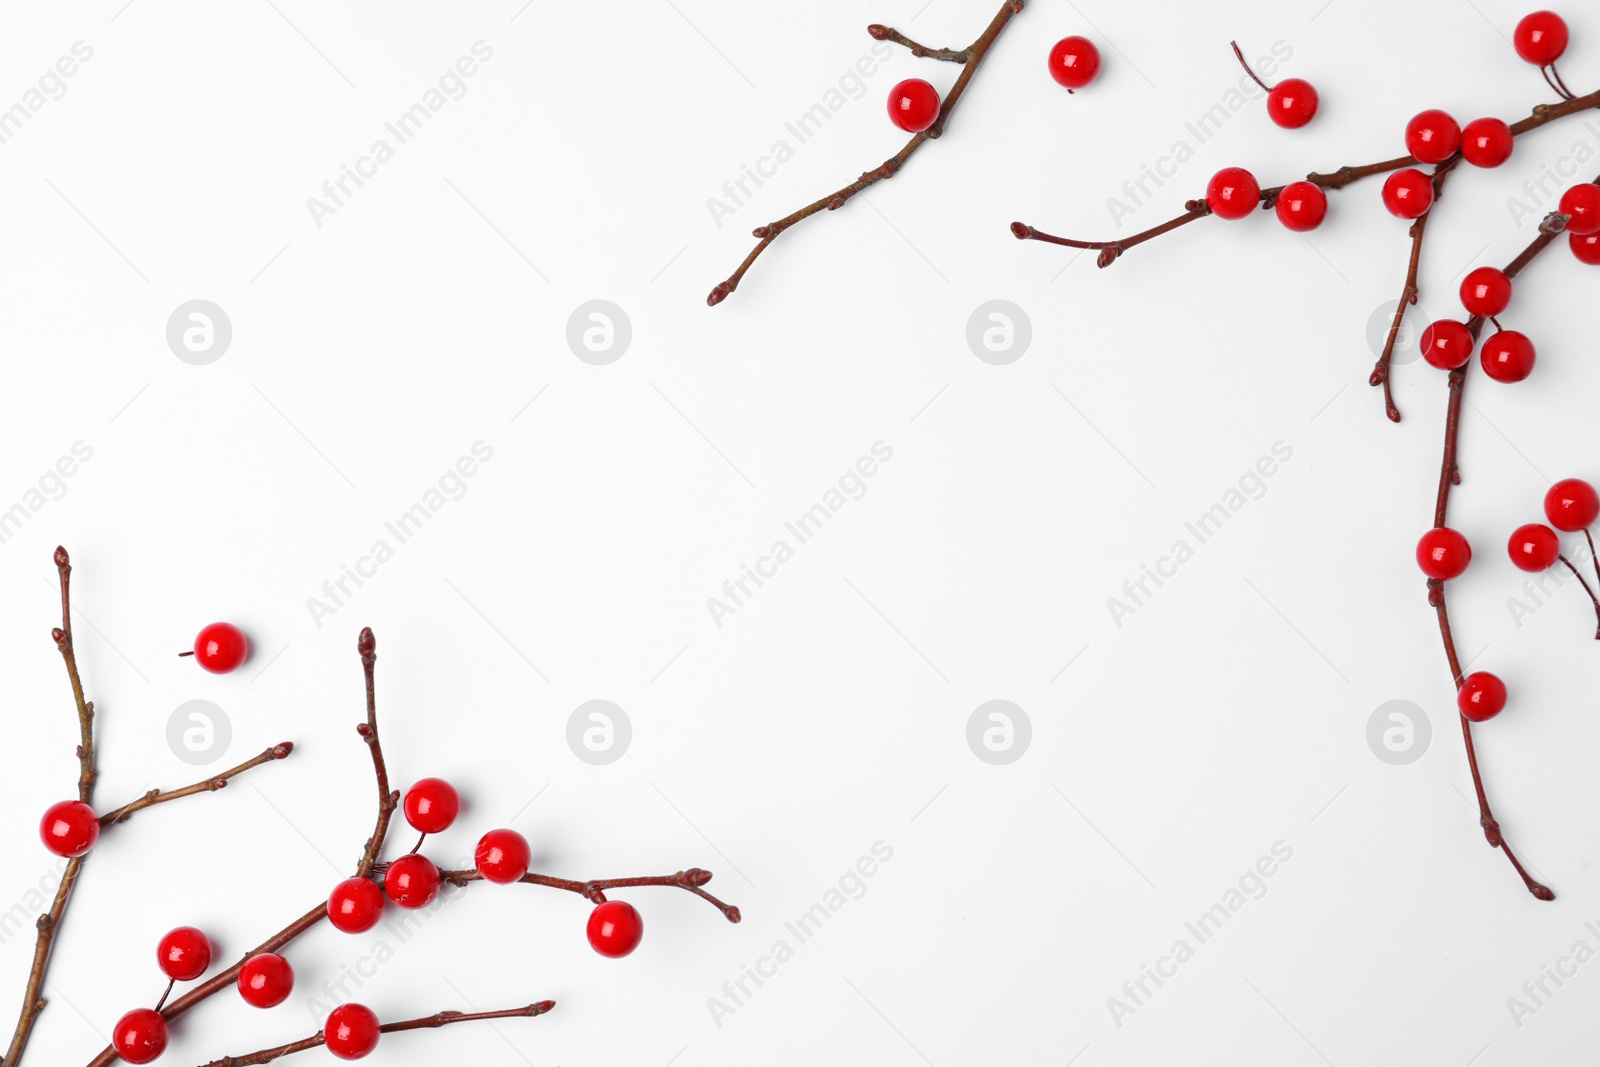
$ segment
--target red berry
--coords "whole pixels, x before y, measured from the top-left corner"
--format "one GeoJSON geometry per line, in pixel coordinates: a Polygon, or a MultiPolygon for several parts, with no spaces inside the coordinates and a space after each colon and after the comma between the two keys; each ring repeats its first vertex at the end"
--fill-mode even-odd
{"type": "Polygon", "coordinates": [[[403,805],[406,820],[415,829],[424,834],[436,834],[444,831],[452,825],[460,810],[459,796],[454,788],[444,779],[431,777],[417,781],[405,795],[403,805]]]}
{"type": "Polygon", "coordinates": [[[1250,171],[1237,167],[1228,167],[1216,173],[1208,182],[1206,201],[1212,212],[1220,218],[1234,220],[1245,218],[1255,210],[1260,200],[1260,188],[1250,171]]]}
{"type": "Polygon", "coordinates": [[[249,655],[249,642],[243,632],[231,624],[219,622],[210,624],[203,628],[195,639],[193,651],[197,663],[207,671],[218,674],[231,672],[240,666],[249,655]]]}
{"type": "Polygon", "coordinates": [[[1297,181],[1284,187],[1276,199],[1275,210],[1280,221],[1292,231],[1304,232],[1316,229],[1325,219],[1328,204],[1326,195],[1320,187],[1308,181],[1297,181]]]}
{"type": "Polygon", "coordinates": [[[889,116],[896,126],[908,132],[919,133],[931,127],[937,118],[940,110],[940,100],[937,90],[927,81],[920,79],[907,79],[898,83],[891,89],[888,99],[889,116]]]}
{"type": "Polygon", "coordinates": [[[1507,124],[1496,118],[1481,118],[1468,123],[1462,132],[1461,152],[1464,159],[1472,165],[1485,168],[1493,168],[1501,165],[1511,156],[1514,144],[1514,138],[1507,124]]]}
{"type": "Polygon", "coordinates": [[[1461,575],[1466,569],[1471,559],[1471,548],[1465,537],[1455,530],[1445,527],[1435,527],[1427,532],[1419,541],[1416,551],[1417,563],[1428,577],[1440,581],[1451,580],[1461,575]]]}
{"type": "Polygon", "coordinates": [[[1600,186],[1592,183],[1582,183],[1570,187],[1563,195],[1559,203],[1559,212],[1570,216],[1564,227],[1567,232],[1580,235],[1589,235],[1600,232],[1600,186]]]}
{"type": "Polygon", "coordinates": [[[1600,265],[1600,233],[1586,235],[1572,234],[1569,238],[1569,246],[1574,255],[1582,262],[1589,265],[1600,265]]]}
{"type": "Polygon", "coordinates": [[[1569,532],[1581,531],[1593,525],[1600,516],[1600,496],[1591,484],[1581,479],[1571,478],[1556,483],[1547,493],[1544,506],[1546,515],[1552,525],[1561,530],[1569,532]]]}
{"type": "Polygon", "coordinates": [[[1524,17],[1515,28],[1513,42],[1518,55],[1526,61],[1540,67],[1550,65],[1563,54],[1569,41],[1568,27],[1560,16],[1550,11],[1538,11],[1524,17]]]}
{"type": "Polygon", "coordinates": [[[1488,672],[1476,672],[1465,677],[1458,693],[1458,708],[1463,716],[1474,723],[1486,721],[1501,713],[1507,702],[1507,689],[1500,677],[1488,672]]]}
{"type": "Polygon", "coordinates": [[[1459,126],[1449,114],[1439,109],[1429,109],[1419,113],[1408,122],[1405,133],[1405,141],[1408,153],[1420,163],[1437,164],[1446,161],[1457,151],[1461,143],[1461,131],[1459,126]]]}
{"type": "Polygon", "coordinates": [[[1529,377],[1535,365],[1536,355],[1532,342],[1521,332],[1510,330],[1501,330],[1485,341],[1481,349],[1480,357],[1484,370],[1492,379],[1505,383],[1513,383],[1522,381],[1529,377]]]}
{"type": "Polygon", "coordinates": [[[587,936],[592,947],[599,953],[610,958],[622,958],[634,951],[642,937],[642,918],[632,905],[622,901],[608,901],[597,906],[591,914],[587,924],[587,936]]]}
{"type": "Polygon", "coordinates": [[[1487,318],[1499,315],[1509,305],[1513,291],[1511,279],[1501,270],[1491,267],[1480,267],[1469,272],[1460,288],[1461,301],[1470,315],[1487,318]]]}
{"type": "Polygon", "coordinates": [[[1101,61],[1098,49],[1092,42],[1082,36],[1069,36],[1057,42],[1049,51],[1048,64],[1050,74],[1056,82],[1071,91],[1085,87],[1097,76],[1101,61]]]}
{"type": "Polygon", "coordinates": [[[1461,322],[1454,320],[1437,320],[1424,329],[1421,340],[1422,355],[1430,365],[1443,370],[1454,370],[1464,365],[1470,360],[1474,345],[1474,339],[1469,329],[1461,322]]]}
{"type": "Polygon", "coordinates": [[[402,908],[415,909],[429,906],[437,897],[440,890],[440,876],[437,867],[423,855],[413,853],[401,857],[390,864],[384,879],[384,888],[389,898],[402,908]]]}
{"type": "Polygon", "coordinates": [[[49,807],[40,822],[40,836],[46,847],[56,855],[69,858],[82,857],[95,846],[101,829],[99,819],[88,805],[78,801],[63,801],[49,807]]]}
{"type": "Polygon", "coordinates": [[[517,882],[526,874],[531,862],[531,850],[529,844],[521,834],[509,829],[496,829],[487,833],[480,839],[475,852],[475,864],[486,880],[494,883],[505,884],[517,882]]]}
{"type": "Polygon", "coordinates": [[[124,1061],[131,1064],[145,1064],[154,1061],[165,1051],[168,1041],[168,1026],[166,1020],[159,1012],[146,1008],[140,1008],[127,1013],[118,1020],[113,1029],[112,1044],[118,1056],[124,1061]]]}
{"type": "Polygon", "coordinates": [[[212,944],[207,936],[196,927],[184,926],[172,930],[162,937],[158,945],[158,962],[164,974],[174,981],[185,982],[197,979],[209,968],[213,954],[212,944]]]}
{"type": "Polygon", "coordinates": [[[327,913],[331,923],[337,929],[346,933],[361,933],[373,928],[381,918],[384,906],[384,894],[377,884],[366,878],[351,878],[337,884],[329,895],[327,906],[327,913]]]}
{"type": "Polygon", "coordinates": [[[1402,219],[1415,219],[1426,213],[1432,205],[1434,195],[1433,182],[1418,169],[1406,168],[1390,174],[1382,188],[1382,197],[1384,205],[1391,214],[1402,219]]]}
{"type": "Polygon", "coordinates": [[[355,1003],[347,1003],[334,1008],[327,1019],[324,1029],[324,1039],[327,1049],[338,1058],[348,1060],[363,1058],[376,1048],[380,1037],[380,1023],[375,1013],[363,1005],[355,1003]]]}
{"type": "Polygon", "coordinates": [[[291,993],[294,983],[294,973],[288,961],[275,953],[261,953],[247,959],[241,966],[237,981],[239,991],[246,1003],[259,1008],[271,1008],[283,1002],[291,993]]]}
{"type": "Polygon", "coordinates": [[[1560,554],[1560,540],[1554,530],[1544,524],[1532,523],[1518,527],[1512,534],[1508,544],[1508,550],[1513,563],[1520,569],[1533,573],[1544,571],[1556,562],[1560,554]]]}
{"type": "Polygon", "coordinates": [[[1296,129],[1304,126],[1312,120],[1317,112],[1319,101],[1317,92],[1309,82],[1298,78],[1289,78],[1275,85],[1268,93],[1268,113],[1273,122],[1283,128],[1296,129]]]}

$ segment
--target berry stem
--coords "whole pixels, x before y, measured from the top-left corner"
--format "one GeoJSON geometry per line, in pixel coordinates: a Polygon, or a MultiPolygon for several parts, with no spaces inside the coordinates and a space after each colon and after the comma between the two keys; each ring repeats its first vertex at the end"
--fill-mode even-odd
{"type": "MultiPolygon", "coordinates": [[[[518,1008],[487,1012],[465,1013],[454,1011],[443,1011],[426,1017],[384,1024],[379,1027],[380,1033],[394,1033],[429,1028],[436,1028],[457,1023],[515,1018],[533,1018],[553,1010],[556,1002],[548,1000],[518,1008]]],[[[254,1067],[274,1061],[284,1056],[320,1047],[325,1044],[324,1034],[320,1031],[308,1038],[241,1056],[227,1056],[210,1062],[204,1067],[254,1067]]]]}
{"type": "MultiPolygon", "coordinates": [[[[950,116],[994,43],[1013,17],[1023,9],[1025,0],[1005,0],[996,16],[973,44],[959,54],[964,54],[963,69],[942,102],[938,116],[929,128],[914,135],[902,149],[879,166],[862,174],[857,180],[777,221],[757,228],[753,235],[760,240],[732,275],[714,288],[706,299],[709,306],[719,305],[737,289],[745,274],[766,249],[786,230],[823,210],[837,210],[852,198],[873,185],[894,176],[923,144],[941,136],[950,116]]],[[[868,30],[875,37],[874,29],[884,30],[882,38],[911,46],[908,40],[889,29],[875,25],[868,30]]],[[[936,58],[949,58],[936,52],[923,49],[936,58]]]]}
{"type": "Polygon", "coordinates": [[[1596,639],[1600,641],[1600,598],[1586,580],[1583,575],[1563,553],[1558,558],[1573,574],[1594,603],[1597,617],[1597,632],[1596,639]]]}
{"type": "Polygon", "coordinates": [[[1584,532],[1587,543],[1589,547],[1591,558],[1591,563],[1595,570],[1598,582],[1600,579],[1600,556],[1596,555],[1594,539],[1590,530],[1586,528],[1584,532]]]}
{"type": "Polygon", "coordinates": [[[1265,92],[1271,92],[1271,87],[1265,84],[1246,60],[1236,41],[1230,41],[1230,45],[1240,64],[1253,81],[1265,92]]]}
{"type": "Polygon", "coordinates": [[[160,1012],[163,1007],[170,996],[175,986],[176,979],[170,979],[168,984],[155,1006],[154,1010],[160,1012]]]}

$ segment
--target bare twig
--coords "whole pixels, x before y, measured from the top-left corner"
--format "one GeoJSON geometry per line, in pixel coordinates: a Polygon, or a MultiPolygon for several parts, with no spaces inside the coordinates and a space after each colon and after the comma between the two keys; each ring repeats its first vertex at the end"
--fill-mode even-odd
{"type": "MultiPolygon", "coordinates": [[[[530,872],[521,879],[522,883],[558,889],[577,894],[596,904],[606,902],[605,890],[639,887],[675,887],[685,889],[715,906],[730,922],[737,923],[742,919],[739,908],[723,902],[701,888],[713,878],[711,872],[696,867],[670,875],[581,881],[554,877],[530,872]]],[[[441,880],[460,886],[483,878],[477,869],[441,871],[441,880]]]]}
{"type": "Polygon", "coordinates": [[[235,767],[191,785],[170,791],[150,790],[137,799],[102,816],[100,820],[103,828],[127,821],[133,814],[152,806],[204,792],[214,792],[224,788],[231,779],[257,766],[270,762],[287,758],[295,748],[292,742],[283,742],[268,749],[235,767]]]}
{"type": "Polygon", "coordinates": [[[357,877],[370,877],[385,841],[392,815],[399,802],[399,792],[391,790],[378,731],[375,694],[375,675],[376,647],[375,636],[370,628],[364,628],[358,638],[358,647],[364,671],[367,713],[366,722],[357,726],[358,732],[367,744],[371,753],[379,796],[378,812],[374,832],[367,842],[357,870],[357,877]]]}

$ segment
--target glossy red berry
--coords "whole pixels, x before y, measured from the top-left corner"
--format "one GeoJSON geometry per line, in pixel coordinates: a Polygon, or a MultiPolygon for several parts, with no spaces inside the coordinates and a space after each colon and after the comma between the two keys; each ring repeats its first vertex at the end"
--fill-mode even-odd
{"type": "Polygon", "coordinates": [[[1521,332],[1510,330],[1501,330],[1486,340],[1482,346],[1480,356],[1483,367],[1490,378],[1503,383],[1513,383],[1523,381],[1531,375],[1536,361],[1535,349],[1531,341],[1521,332]]]}
{"type": "Polygon", "coordinates": [[[247,959],[241,966],[237,981],[238,990],[246,1003],[259,1008],[271,1008],[283,1002],[292,992],[294,981],[293,969],[285,958],[273,953],[261,953],[247,959]]]}
{"type": "Polygon", "coordinates": [[[891,89],[888,99],[888,112],[895,125],[908,132],[919,133],[931,127],[937,118],[940,110],[940,100],[937,90],[927,81],[920,79],[907,79],[898,83],[891,89]]]}
{"type": "Polygon", "coordinates": [[[45,846],[56,855],[68,858],[82,857],[95,846],[101,829],[99,819],[90,806],[79,801],[63,801],[49,807],[40,821],[40,835],[45,846]]]}
{"type": "Polygon", "coordinates": [[[1417,545],[1416,556],[1419,566],[1428,577],[1440,581],[1446,581],[1456,578],[1465,571],[1471,559],[1471,548],[1465,537],[1455,530],[1445,527],[1435,527],[1424,534],[1417,545]]]}
{"type": "Polygon", "coordinates": [[[210,624],[203,628],[195,639],[193,651],[197,664],[211,673],[228,673],[238,668],[249,655],[249,641],[241,630],[229,623],[218,622],[210,624]]]}
{"type": "Polygon", "coordinates": [[[406,820],[416,830],[425,834],[436,834],[450,828],[460,811],[460,801],[456,790],[446,780],[431,777],[420,780],[404,796],[403,807],[406,820]]]}
{"type": "Polygon", "coordinates": [[[1473,722],[1487,721],[1503,711],[1507,702],[1507,689],[1500,677],[1488,672],[1475,672],[1466,677],[1458,692],[1458,708],[1463,716],[1473,722]]]}
{"type": "Polygon", "coordinates": [[[1546,515],[1552,525],[1565,532],[1577,532],[1591,527],[1600,516],[1600,495],[1590,483],[1580,479],[1572,478],[1557,482],[1547,493],[1544,505],[1546,515]]]}
{"type": "Polygon", "coordinates": [[[632,905],[622,901],[608,901],[597,906],[590,915],[587,925],[587,936],[592,947],[599,953],[610,958],[622,958],[634,951],[642,937],[642,918],[632,905]]]}
{"type": "Polygon", "coordinates": [[[1433,182],[1424,174],[1415,168],[1407,168],[1390,173],[1382,188],[1382,197],[1385,207],[1392,215],[1404,219],[1415,219],[1426,213],[1432,205],[1434,196],[1433,182]]]}
{"type": "Polygon", "coordinates": [[[1537,522],[1518,527],[1512,534],[1508,544],[1509,555],[1517,568],[1533,573],[1541,572],[1552,566],[1560,556],[1560,543],[1558,535],[1548,526],[1537,522]]]}
{"type": "Polygon", "coordinates": [[[1514,145],[1514,138],[1507,124],[1496,118],[1480,118],[1468,123],[1462,132],[1461,152],[1464,159],[1472,165],[1484,168],[1500,167],[1511,156],[1514,145]]]}
{"type": "Polygon", "coordinates": [[[192,981],[204,974],[209,967],[213,956],[213,947],[208,937],[196,927],[184,926],[172,930],[162,937],[158,945],[158,962],[164,974],[174,981],[183,982],[192,981]]]}
{"type": "Polygon", "coordinates": [[[346,933],[361,933],[372,929],[381,919],[385,900],[384,893],[376,883],[366,878],[351,878],[337,884],[328,897],[327,912],[331,924],[337,929],[346,933]]]}
{"type": "Polygon", "coordinates": [[[1581,183],[1566,190],[1559,203],[1559,212],[1570,216],[1565,225],[1566,231],[1571,234],[1588,235],[1600,232],[1600,186],[1592,183],[1581,183]]]}
{"type": "Polygon", "coordinates": [[[1097,76],[1101,63],[1101,58],[1097,48],[1089,39],[1079,36],[1069,36],[1059,41],[1051,48],[1048,58],[1048,68],[1053,79],[1071,92],[1086,86],[1097,76]]]}
{"type": "Polygon", "coordinates": [[[1513,290],[1511,279],[1501,270],[1491,267],[1479,267],[1468,273],[1459,289],[1463,305],[1470,315],[1486,318],[1498,315],[1504,311],[1511,301],[1513,290]]]}
{"type": "Polygon", "coordinates": [[[1419,113],[1408,122],[1405,133],[1405,141],[1408,153],[1420,163],[1437,164],[1446,161],[1459,149],[1461,142],[1461,129],[1451,115],[1439,109],[1428,109],[1419,113]]]}
{"type": "Polygon", "coordinates": [[[1540,67],[1550,65],[1563,54],[1569,42],[1569,32],[1565,21],[1552,11],[1537,11],[1524,17],[1515,28],[1513,39],[1514,46],[1519,56],[1526,61],[1540,67]]]}
{"type": "Polygon", "coordinates": [[[1269,116],[1274,123],[1283,128],[1295,129],[1305,126],[1314,118],[1318,109],[1319,99],[1317,92],[1309,82],[1298,78],[1289,78],[1277,84],[1269,91],[1267,104],[1269,116]]]}
{"type": "Polygon", "coordinates": [[[1470,360],[1474,345],[1472,334],[1464,324],[1455,320],[1436,320],[1424,329],[1421,340],[1421,348],[1424,358],[1430,365],[1443,370],[1454,370],[1464,365],[1470,360]]]}
{"type": "Polygon", "coordinates": [[[1234,220],[1245,218],[1256,209],[1260,201],[1260,188],[1256,180],[1249,171],[1239,167],[1228,167],[1219,171],[1211,178],[1207,188],[1206,201],[1212,212],[1220,218],[1234,220]]]}
{"type": "Polygon", "coordinates": [[[153,1061],[162,1055],[168,1044],[168,1024],[160,1013],[151,1009],[141,1008],[129,1012],[120,1018],[113,1028],[112,1045],[118,1056],[124,1061],[131,1064],[145,1064],[153,1061]]]}
{"type": "Polygon", "coordinates": [[[1298,232],[1304,232],[1316,229],[1325,220],[1328,204],[1326,195],[1320,187],[1308,181],[1297,181],[1284,187],[1276,199],[1275,210],[1278,218],[1288,229],[1298,232]]]}
{"type": "Polygon", "coordinates": [[[324,1028],[324,1041],[328,1050],[339,1059],[353,1060],[365,1057],[377,1047],[381,1032],[378,1017],[371,1009],[355,1002],[336,1006],[329,1015],[324,1028]]]}
{"type": "Polygon", "coordinates": [[[1569,238],[1569,247],[1579,261],[1588,265],[1600,265],[1600,233],[1586,235],[1572,234],[1569,238]]]}
{"type": "Polygon", "coordinates": [[[475,865],[486,880],[494,883],[505,884],[517,882],[527,873],[531,860],[531,850],[528,842],[521,834],[509,829],[496,829],[485,834],[480,840],[475,851],[475,865]]]}
{"type": "Polygon", "coordinates": [[[388,897],[401,907],[411,909],[426,907],[437,898],[440,888],[440,876],[437,867],[423,855],[413,853],[403,856],[391,863],[385,875],[384,888],[388,897]]]}

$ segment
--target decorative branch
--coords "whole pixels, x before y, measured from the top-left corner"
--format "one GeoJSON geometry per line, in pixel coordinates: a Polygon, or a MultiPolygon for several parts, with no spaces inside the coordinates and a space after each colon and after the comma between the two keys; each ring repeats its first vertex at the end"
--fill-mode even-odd
{"type": "MultiPolygon", "coordinates": [[[[555,1001],[546,1000],[523,1007],[489,1012],[465,1013],[454,1011],[445,1011],[421,1018],[384,1024],[379,1027],[379,1033],[392,1033],[423,1029],[432,1029],[465,1022],[537,1017],[554,1009],[555,1001]]],[[[284,1056],[325,1045],[325,1036],[321,1031],[308,1038],[241,1056],[226,1056],[208,1063],[204,1067],[254,1067],[272,1062],[284,1056]]]]}
{"type": "Polygon", "coordinates": [[[134,814],[152,806],[204,792],[213,792],[223,789],[231,779],[257,766],[286,758],[295,750],[293,742],[283,742],[268,749],[237,766],[212,777],[182,788],[164,792],[153,788],[134,801],[101,816],[102,829],[126,821],[134,814]]]}
{"type": "MultiPolygon", "coordinates": [[[[735,906],[729,905],[702,889],[713,877],[711,872],[696,867],[670,875],[583,881],[559,878],[530,872],[519,879],[523,883],[564,890],[584,897],[594,904],[606,902],[605,890],[639,887],[675,887],[684,889],[710,902],[732,923],[741,922],[741,911],[735,906]]],[[[477,869],[440,871],[441,880],[460,887],[483,878],[477,869]]]]}
{"type": "Polygon", "coordinates": [[[357,877],[370,877],[385,841],[392,815],[399,802],[399,792],[391,790],[379,736],[376,711],[375,682],[376,645],[374,633],[369,626],[361,631],[358,638],[358,649],[364,670],[367,713],[366,722],[357,726],[357,731],[367,744],[371,754],[379,796],[378,813],[374,832],[367,842],[357,870],[357,877]]]}
{"type": "Polygon", "coordinates": [[[823,210],[836,211],[858,194],[875,184],[893,177],[922,145],[941,136],[952,113],[994,43],[1013,17],[1023,9],[1025,0],[1005,0],[996,16],[973,44],[962,50],[932,49],[920,45],[894,30],[877,24],[868,27],[873,38],[903,45],[914,55],[962,63],[963,69],[942,102],[938,116],[929,128],[914,135],[902,149],[879,166],[864,173],[857,180],[779,220],[756,228],[752,234],[760,241],[731,276],[713,289],[706,300],[709,306],[717,306],[737,289],[745,274],[765,250],[786,230],[823,210]]]}
{"type": "Polygon", "coordinates": [[[93,787],[97,778],[93,742],[94,705],[86,700],[76,661],[72,629],[70,597],[71,558],[63,546],[57,546],[53,559],[58,570],[62,611],[62,626],[50,632],[64,661],[77,708],[81,738],[76,754],[80,762],[79,799],[86,804],[91,803],[93,787]]]}

